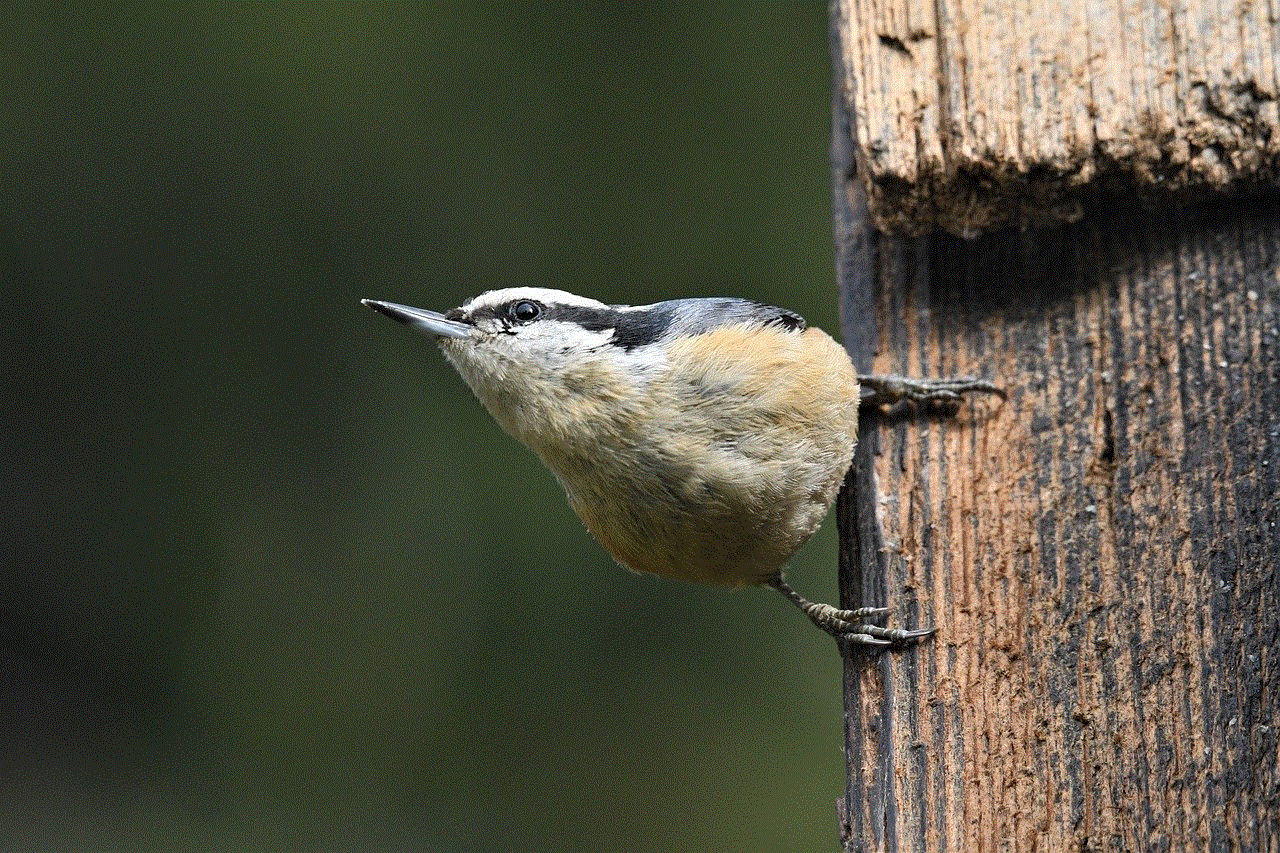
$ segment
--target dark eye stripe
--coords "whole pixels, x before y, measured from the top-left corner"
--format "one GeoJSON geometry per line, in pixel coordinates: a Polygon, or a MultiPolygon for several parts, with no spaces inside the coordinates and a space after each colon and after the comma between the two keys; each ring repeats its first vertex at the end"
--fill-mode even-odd
{"type": "Polygon", "coordinates": [[[595,332],[611,330],[615,333],[609,343],[628,351],[658,341],[670,327],[674,314],[669,308],[658,306],[646,309],[633,309],[622,311],[611,308],[596,308],[558,305],[548,307],[547,317],[577,324],[587,331],[595,332]]]}

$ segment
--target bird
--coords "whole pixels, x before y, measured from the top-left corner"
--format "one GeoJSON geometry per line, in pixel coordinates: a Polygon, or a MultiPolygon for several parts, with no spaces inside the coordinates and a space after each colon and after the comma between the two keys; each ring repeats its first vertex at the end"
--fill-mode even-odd
{"type": "Polygon", "coordinates": [[[554,288],[509,287],[485,292],[444,313],[366,298],[364,306],[435,337],[440,350],[500,427],[531,450],[559,481],[571,506],[596,541],[622,566],[633,571],[717,586],[764,586],[776,589],[820,628],[843,643],[879,646],[905,644],[930,635],[935,629],[891,629],[872,623],[892,612],[880,607],[844,609],[804,599],[784,579],[785,564],[819,527],[846,476],[858,438],[859,407],[900,401],[955,406],[965,392],[1005,393],[989,381],[972,378],[936,379],[859,375],[844,348],[793,311],[737,297],[682,298],[641,306],[611,305],[554,288]]]}

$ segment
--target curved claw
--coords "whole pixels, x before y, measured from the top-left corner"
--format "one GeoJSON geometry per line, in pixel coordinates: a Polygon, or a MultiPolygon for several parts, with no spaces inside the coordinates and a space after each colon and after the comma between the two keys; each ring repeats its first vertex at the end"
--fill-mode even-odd
{"type": "Polygon", "coordinates": [[[892,646],[890,641],[873,637],[867,634],[853,633],[855,634],[846,634],[836,635],[837,640],[851,644],[865,645],[881,647],[892,646]]]}
{"type": "Polygon", "coordinates": [[[848,643],[876,646],[890,646],[916,640],[933,634],[937,630],[933,628],[912,630],[900,629],[887,629],[864,625],[849,626],[850,630],[834,634],[838,640],[848,643]]]}
{"type": "Polygon", "coordinates": [[[860,625],[834,620],[826,629],[834,634],[842,636],[859,637],[873,637],[877,642],[873,644],[888,644],[903,643],[919,639],[933,634],[937,630],[933,628],[923,629],[889,629],[871,625],[862,624],[860,625]]]}

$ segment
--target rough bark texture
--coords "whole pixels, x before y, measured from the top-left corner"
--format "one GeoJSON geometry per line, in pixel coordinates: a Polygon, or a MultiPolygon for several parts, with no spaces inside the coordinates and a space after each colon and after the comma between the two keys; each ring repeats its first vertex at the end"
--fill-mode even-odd
{"type": "Polygon", "coordinates": [[[1003,224],[1032,225],[1075,221],[1101,189],[1118,186],[1162,199],[1255,190],[1280,183],[1280,104],[1277,100],[1280,45],[1280,8],[1274,0],[1215,2],[1181,0],[838,0],[843,24],[842,61],[850,73],[840,82],[847,102],[854,104],[857,159],[875,223],[890,233],[922,235],[936,226],[966,236],[1003,224]]]}
{"type": "Polygon", "coordinates": [[[833,150],[837,245],[845,339],[859,369],[922,376],[973,374],[999,379],[1010,391],[1008,403],[978,397],[953,417],[868,417],[838,516],[842,532],[842,595],[846,606],[887,603],[897,607],[896,625],[937,625],[937,637],[915,648],[884,654],[855,651],[846,663],[846,744],[850,786],[839,804],[843,848],[852,851],[1280,851],[1280,199],[1217,203],[1182,212],[1145,213],[1128,201],[1103,203],[1082,223],[1041,232],[1001,233],[980,240],[884,238],[872,232],[853,168],[848,120],[837,96],[833,150]]]}

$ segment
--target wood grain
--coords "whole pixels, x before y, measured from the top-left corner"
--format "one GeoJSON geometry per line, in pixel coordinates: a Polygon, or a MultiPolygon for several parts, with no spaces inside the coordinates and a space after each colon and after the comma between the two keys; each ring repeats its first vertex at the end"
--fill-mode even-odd
{"type": "Polygon", "coordinates": [[[875,224],[887,233],[922,235],[937,227],[968,237],[1002,225],[1044,225],[1078,220],[1100,193],[1113,188],[1157,202],[1250,192],[1280,185],[1280,78],[1280,9],[1275,0],[1083,0],[836,0],[841,27],[842,95],[852,115],[859,171],[875,224]]]}
{"type": "Polygon", "coordinates": [[[872,352],[855,352],[863,367],[913,375],[981,374],[1001,378],[1011,393],[1007,404],[978,399],[955,418],[907,417],[866,420],[849,492],[841,503],[846,604],[896,604],[901,624],[937,625],[937,638],[911,651],[850,657],[846,672],[846,730],[850,785],[841,806],[845,850],[930,851],[1279,850],[1280,844],[1280,206],[1259,200],[1171,218],[1124,207],[1103,210],[1087,223],[1038,234],[1004,234],[977,241],[875,238],[873,312],[845,314],[848,341],[874,341],[872,352]]]}

